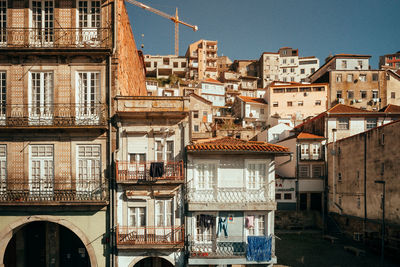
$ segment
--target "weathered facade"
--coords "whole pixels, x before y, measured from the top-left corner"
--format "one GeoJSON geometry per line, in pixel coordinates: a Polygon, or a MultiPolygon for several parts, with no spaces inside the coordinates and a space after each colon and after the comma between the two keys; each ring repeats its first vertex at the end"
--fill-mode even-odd
{"type": "Polygon", "coordinates": [[[1,15],[6,21],[6,27],[1,29],[0,62],[1,95],[0,128],[1,170],[0,189],[0,265],[33,266],[107,266],[112,254],[110,249],[111,227],[108,215],[109,209],[109,188],[112,141],[109,119],[112,114],[111,97],[117,92],[136,94],[145,93],[144,71],[140,55],[136,49],[123,1],[103,1],[93,0],[63,1],[41,0],[19,1],[0,1],[6,4],[1,15]],[[121,48],[127,45],[135,49],[128,51],[121,48]]]}
{"type": "Polygon", "coordinates": [[[202,80],[207,78],[218,79],[217,65],[217,61],[218,57],[217,55],[218,47],[218,41],[200,40],[189,45],[185,55],[188,61],[188,65],[189,69],[187,78],[195,80],[202,80]]]}

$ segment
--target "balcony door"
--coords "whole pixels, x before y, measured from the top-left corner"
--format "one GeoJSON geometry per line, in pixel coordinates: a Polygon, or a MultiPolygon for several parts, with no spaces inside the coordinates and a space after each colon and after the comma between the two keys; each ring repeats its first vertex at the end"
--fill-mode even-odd
{"type": "Polygon", "coordinates": [[[77,72],[76,98],[76,104],[77,102],[76,111],[76,124],[83,124],[87,125],[96,124],[99,122],[100,110],[100,106],[99,102],[100,98],[99,96],[100,92],[100,72],[77,72]]]}
{"type": "Polygon", "coordinates": [[[0,145],[0,193],[2,196],[5,192],[6,194],[7,186],[7,149],[6,145],[0,145]]]}
{"type": "Polygon", "coordinates": [[[174,240],[173,221],[173,199],[156,199],[155,202],[155,226],[156,224],[155,233],[155,237],[157,242],[170,242],[174,240]]]}
{"type": "Polygon", "coordinates": [[[77,148],[78,157],[77,158],[77,166],[78,170],[77,173],[78,175],[76,181],[76,190],[78,197],[90,200],[100,197],[101,192],[100,183],[100,145],[79,145],[77,148]]]}
{"type": "Polygon", "coordinates": [[[7,0],[0,0],[0,47],[3,46],[7,45],[7,4],[7,0]]]}
{"type": "Polygon", "coordinates": [[[29,41],[31,46],[44,47],[52,47],[54,40],[54,0],[31,0],[30,3],[30,11],[31,9],[30,18],[31,16],[30,23],[29,41]]]}
{"type": "Polygon", "coordinates": [[[77,10],[78,14],[77,19],[77,25],[79,25],[79,30],[77,33],[77,41],[79,45],[86,46],[96,46],[100,44],[100,35],[99,31],[101,26],[101,0],[78,0],[77,5],[78,9],[77,10]]]}
{"type": "Polygon", "coordinates": [[[6,72],[0,72],[0,125],[4,125],[5,124],[6,114],[6,72]]]}
{"type": "Polygon", "coordinates": [[[53,72],[31,72],[30,75],[28,99],[29,121],[30,125],[48,125],[52,123],[53,117],[53,72]]]}
{"type": "Polygon", "coordinates": [[[54,159],[53,150],[53,145],[30,145],[30,163],[29,184],[30,196],[33,198],[38,198],[42,199],[51,198],[53,194],[54,186],[54,172],[53,157],[54,159]]]}

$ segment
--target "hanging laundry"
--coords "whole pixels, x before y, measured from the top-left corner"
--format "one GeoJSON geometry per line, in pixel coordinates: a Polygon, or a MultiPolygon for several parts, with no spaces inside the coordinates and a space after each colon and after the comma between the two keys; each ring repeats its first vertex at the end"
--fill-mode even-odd
{"type": "Polygon", "coordinates": [[[224,219],[220,217],[218,221],[218,225],[217,238],[221,232],[224,231],[224,234],[226,238],[228,235],[228,219],[226,216],[224,219]]]}
{"type": "Polygon", "coordinates": [[[152,162],[150,166],[150,177],[162,177],[164,174],[164,163],[162,162],[152,162]]]}
{"type": "Polygon", "coordinates": [[[253,215],[251,216],[247,216],[245,220],[246,220],[245,222],[246,228],[253,228],[254,226],[254,217],[253,215]]]}
{"type": "Polygon", "coordinates": [[[215,223],[215,219],[214,216],[210,215],[200,214],[198,218],[198,223],[197,221],[198,226],[208,228],[212,227],[215,223]]]}
{"type": "Polygon", "coordinates": [[[266,237],[268,236],[248,236],[247,241],[248,241],[248,245],[247,249],[246,258],[249,261],[255,261],[259,262],[264,261],[270,261],[271,259],[272,236],[266,237]]]}

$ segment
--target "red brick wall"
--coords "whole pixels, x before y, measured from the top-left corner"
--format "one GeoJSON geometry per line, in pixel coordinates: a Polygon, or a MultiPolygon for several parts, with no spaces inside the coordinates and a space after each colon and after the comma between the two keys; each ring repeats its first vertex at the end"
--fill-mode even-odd
{"type": "Polygon", "coordinates": [[[123,0],[118,0],[118,19],[117,48],[115,58],[117,63],[116,68],[116,95],[129,96],[134,96],[147,95],[147,92],[145,82],[145,73],[144,62],[142,58],[139,54],[136,46],[125,4],[123,0]]]}

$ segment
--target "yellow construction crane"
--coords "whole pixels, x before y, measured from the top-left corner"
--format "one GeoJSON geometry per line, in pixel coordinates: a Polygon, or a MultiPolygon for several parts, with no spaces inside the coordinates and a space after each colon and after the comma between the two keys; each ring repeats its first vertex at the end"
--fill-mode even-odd
{"type": "Polygon", "coordinates": [[[180,24],[184,25],[193,29],[193,31],[197,31],[198,29],[197,25],[192,25],[187,23],[180,20],[179,19],[178,14],[178,10],[176,7],[176,11],[175,16],[169,15],[163,12],[153,8],[149,6],[135,0],[124,0],[132,4],[149,11],[168,19],[170,19],[175,25],[175,55],[179,57],[179,24],[180,24]]]}

